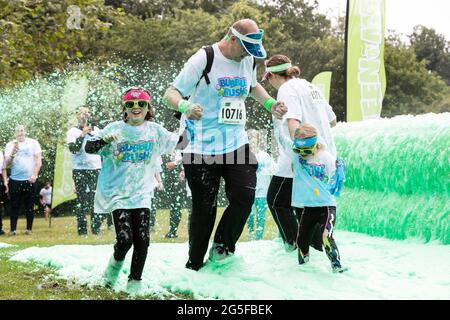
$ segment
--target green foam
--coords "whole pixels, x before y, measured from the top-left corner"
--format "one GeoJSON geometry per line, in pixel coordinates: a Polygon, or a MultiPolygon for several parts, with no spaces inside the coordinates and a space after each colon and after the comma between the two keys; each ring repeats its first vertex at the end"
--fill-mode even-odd
{"type": "Polygon", "coordinates": [[[364,233],[375,236],[380,236],[392,239],[418,239],[425,242],[432,241],[438,241],[444,244],[450,244],[450,203],[447,196],[439,195],[400,195],[393,192],[389,193],[350,189],[346,189],[338,200],[337,205],[337,212],[336,227],[345,230],[364,233]]]}
{"type": "Polygon", "coordinates": [[[367,234],[395,239],[417,238],[425,241],[438,240],[445,244],[450,244],[450,113],[401,116],[390,119],[380,119],[354,123],[339,124],[334,130],[338,153],[345,159],[347,165],[345,191],[338,200],[338,208],[337,227],[345,230],[362,232],[367,234]]]}

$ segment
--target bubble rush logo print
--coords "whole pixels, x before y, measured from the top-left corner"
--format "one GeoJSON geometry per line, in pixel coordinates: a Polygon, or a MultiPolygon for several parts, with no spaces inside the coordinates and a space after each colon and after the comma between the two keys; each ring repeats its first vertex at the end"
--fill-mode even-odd
{"type": "Polygon", "coordinates": [[[221,96],[226,97],[239,97],[248,94],[247,85],[247,81],[245,77],[224,77],[218,79],[218,84],[215,86],[221,96]]]}
{"type": "Polygon", "coordinates": [[[114,153],[115,158],[120,161],[125,162],[131,162],[133,163],[144,162],[150,159],[152,153],[155,140],[149,140],[147,141],[138,141],[137,143],[129,142],[122,142],[117,144],[117,149],[114,153]]]}

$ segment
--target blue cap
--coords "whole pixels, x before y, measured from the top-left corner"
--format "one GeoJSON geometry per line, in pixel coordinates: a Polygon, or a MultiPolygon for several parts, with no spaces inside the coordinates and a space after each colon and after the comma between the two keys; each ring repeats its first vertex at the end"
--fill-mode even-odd
{"type": "Polygon", "coordinates": [[[238,38],[242,46],[243,46],[247,53],[258,59],[263,59],[267,57],[267,53],[262,44],[262,40],[264,32],[265,31],[261,29],[257,32],[244,35],[240,34],[235,28],[231,28],[231,32],[238,38]]]}
{"type": "Polygon", "coordinates": [[[312,136],[314,137],[304,138],[294,138],[294,146],[297,148],[308,148],[314,146],[317,142],[317,136],[312,136]]]}

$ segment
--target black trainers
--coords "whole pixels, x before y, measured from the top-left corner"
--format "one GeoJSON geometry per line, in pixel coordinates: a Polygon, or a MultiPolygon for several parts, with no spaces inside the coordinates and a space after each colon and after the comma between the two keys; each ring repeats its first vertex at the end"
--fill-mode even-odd
{"type": "Polygon", "coordinates": [[[298,261],[300,265],[302,265],[308,262],[309,260],[309,254],[305,255],[304,256],[299,248],[298,253],[298,261]]]}
{"type": "Polygon", "coordinates": [[[199,264],[195,264],[193,263],[189,260],[186,264],[185,266],[187,269],[191,269],[192,270],[197,271],[204,266],[204,263],[199,264]]]}
{"type": "Polygon", "coordinates": [[[209,260],[213,262],[221,262],[233,256],[234,254],[227,249],[224,245],[216,243],[213,243],[213,244],[209,252],[209,260]]]}

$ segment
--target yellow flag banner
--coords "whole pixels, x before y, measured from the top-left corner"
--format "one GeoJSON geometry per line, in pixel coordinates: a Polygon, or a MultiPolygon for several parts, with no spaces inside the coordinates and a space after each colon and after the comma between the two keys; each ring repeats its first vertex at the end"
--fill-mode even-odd
{"type": "Polygon", "coordinates": [[[383,99],[386,87],[386,82],[384,62],[384,55],[385,5],[385,0],[348,0],[347,5],[346,52],[346,103],[347,121],[359,121],[379,117],[381,113],[383,99]]]}
{"type": "MultiPolygon", "coordinates": [[[[72,155],[65,142],[67,128],[64,128],[61,132],[61,135],[58,140],[56,155],[53,187],[52,196],[52,209],[64,202],[71,200],[76,199],[75,185],[72,176],[72,155]]],[[[86,77],[82,76],[74,76],[67,80],[62,99],[62,106],[61,110],[63,115],[69,115],[73,114],[76,108],[84,104],[86,100],[88,91],[88,81],[86,77]]],[[[69,120],[66,125],[69,126],[69,120]]]]}
{"type": "Polygon", "coordinates": [[[329,103],[330,99],[330,94],[331,82],[332,72],[326,71],[327,72],[322,72],[318,74],[313,78],[312,83],[313,84],[320,89],[321,93],[328,103],[329,103]]]}

